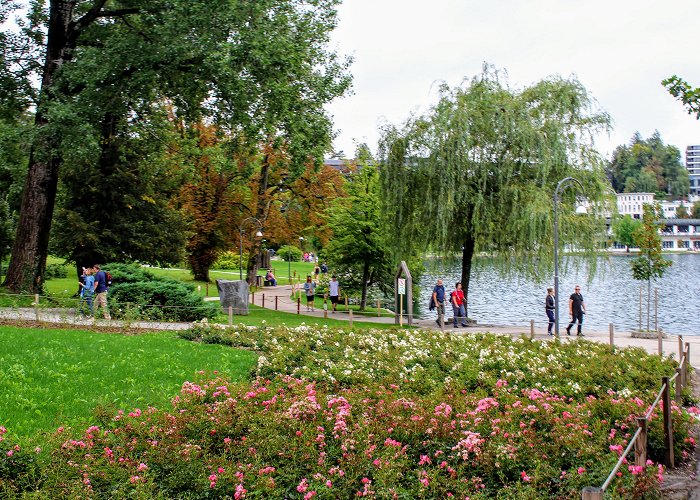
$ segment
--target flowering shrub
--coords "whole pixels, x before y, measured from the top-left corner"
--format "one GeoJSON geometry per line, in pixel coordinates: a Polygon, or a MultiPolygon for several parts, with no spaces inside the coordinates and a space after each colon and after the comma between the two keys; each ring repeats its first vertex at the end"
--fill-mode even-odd
{"type": "MultiPolygon", "coordinates": [[[[265,498],[294,499],[367,497],[388,498],[577,498],[584,486],[601,486],[635,433],[636,416],[646,413],[658,389],[660,377],[673,372],[674,362],[636,350],[611,350],[607,347],[584,341],[560,344],[489,335],[448,337],[436,332],[367,330],[363,331],[302,327],[219,328],[203,321],[181,335],[186,339],[249,348],[260,352],[256,379],[236,386],[221,378],[186,381],[168,410],[151,408],[122,411],[83,431],[60,428],[51,439],[52,452],[41,472],[42,482],[35,486],[43,497],[182,498],[265,498]]],[[[661,408],[654,409],[649,423],[648,462],[643,467],[626,462],[607,491],[616,498],[656,498],[664,470],[658,463],[664,453],[661,408]]],[[[675,456],[685,457],[696,443],[689,433],[693,416],[673,404],[675,456]]],[[[20,470],[9,471],[0,467],[0,484],[15,484],[20,470]]]]}
{"type": "Polygon", "coordinates": [[[311,326],[289,327],[283,326],[250,328],[243,325],[223,327],[202,321],[180,335],[187,339],[251,349],[261,352],[256,375],[266,377],[284,374],[344,386],[377,382],[385,384],[401,383],[404,391],[427,393],[446,387],[489,394],[499,379],[508,380],[512,388],[532,388],[582,400],[589,395],[601,396],[612,390],[625,396],[646,394],[651,391],[658,391],[661,377],[673,373],[676,365],[674,361],[649,355],[641,349],[612,349],[602,344],[584,341],[569,343],[542,342],[502,335],[482,334],[449,337],[436,331],[363,329],[355,330],[311,326]]]}
{"type": "Polygon", "coordinates": [[[39,468],[37,464],[36,457],[41,450],[37,449],[32,452],[27,451],[16,444],[9,443],[5,436],[8,433],[6,427],[0,426],[0,498],[10,498],[23,492],[33,490],[39,482],[39,468]]]}
{"type": "MultiPolygon", "coordinates": [[[[169,412],[152,409],[121,412],[104,428],[92,427],[72,437],[67,430],[56,434],[54,458],[43,491],[50,496],[87,496],[219,498],[348,498],[356,496],[387,498],[574,498],[584,485],[601,485],[633,433],[634,417],[642,402],[613,394],[578,401],[534,389],[515,389],[505,380],[493,389],[493,396],[484,397],[456,389],[437,395],[404,396],[399,385],[331,389],[325,386],[290,376],[233,386],[221,379],[185,384],[169,412]]],[[[613,494],[638,498],[640,492],[656,492],[664,469],[650,461],[644,468],[626,464],[611,487],[613,494]]],[[[659,434],[661,425],[651,425],[650,434],[659,434]]]]}

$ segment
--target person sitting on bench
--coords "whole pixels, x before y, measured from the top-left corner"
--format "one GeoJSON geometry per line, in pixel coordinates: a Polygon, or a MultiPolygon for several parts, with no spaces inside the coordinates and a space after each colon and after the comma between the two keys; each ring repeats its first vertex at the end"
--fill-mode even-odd
{"type": "Polygon", "coordinates": [[[276,286],[277,283],[274,275],[272,271],[272,269],[268,269],[268,271],[265,277],[266,285],[269,283],[270,286],[276,286]]]}

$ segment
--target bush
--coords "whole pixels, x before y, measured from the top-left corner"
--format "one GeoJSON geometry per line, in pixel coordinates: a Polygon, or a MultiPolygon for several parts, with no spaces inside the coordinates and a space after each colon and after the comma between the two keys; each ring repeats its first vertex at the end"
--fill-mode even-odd
{"type": "Polygon", "coordinates": [[[284,245],[277,250],[277,255],[285,261],[300,261],[303,255],[302,251],[298,248],[294,246],[288,245],[284,245]]]}
{"type": "Polygon", "coordinates": [[[159,280],[155,281],[128,283],[118,283],[110,288],[110,311],[113,318],[140,318],[154,320],[177,321],[194,321],[213,316],[217,313],[216,305],[203,303],[203,298],[194,291],[194,287],[174,280],[159,280]]]}
{"type": "Polygon", "coordinates": [[[65,278],[69,275],[65,265],[59,264],[49,264],[46,268],[45,275],[45,279],[60,278],[65,278]]]}
{"type": "MultiPolygon", "coordinates": [[[[211,269],[218,270],[235,270],[239,269],[240,256],[236,253],[231,251],[227,251],[222,253],[221,253],[215,262],[211,267],[211,269]]],[[[245,268],[247,265],[247,258],[245,255],[243,258],[243,267],[245,268]]]]}
{"type": "Polygon", "coordinates": [[[156,276],[143,268],[139,264],[133,263],[113,263],[102,267],[102,271],[109,271],[112,275],[114,285],[126,283],[131,283],[151,281],[161,281],[165,279],[156,276]]]}

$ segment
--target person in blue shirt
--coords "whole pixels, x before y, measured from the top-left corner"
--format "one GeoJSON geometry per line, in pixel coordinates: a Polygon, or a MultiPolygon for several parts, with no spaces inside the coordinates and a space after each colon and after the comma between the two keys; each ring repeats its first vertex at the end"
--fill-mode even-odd
{"type": "Polygon", "coordinates": [[[444,328],[445,301],[445,294],[446,294],[442,279],[437,279],[437,285],[434,287],[432,297],[433,302],[437,310],[438,318],[436,322],[440,328],[444,328]]]}
{"type": "Polygon", "coordinates": [[[95,277],[94,290],[96,294],[96,304],[94,312],[96,313],[99,308],[102,307],[102,311],[105,319],[112,320],[107,305],[107,294],[108,288],[106,275],[104,271],[101,271],[100,265],[96,264],[93,269],[96,271],[95,277]]]}
{"type": "Polygon", "coordinates": [[[93,300],[94,284],[95,280],[92,268],[83,268],[83,272],[82,281],[79,282],[81,288],[80,297],[81,295],[80,308],[81,314],[85,314],[85,303],[89,311],[87,315],[92,317],[93,311],[93,300]]]}

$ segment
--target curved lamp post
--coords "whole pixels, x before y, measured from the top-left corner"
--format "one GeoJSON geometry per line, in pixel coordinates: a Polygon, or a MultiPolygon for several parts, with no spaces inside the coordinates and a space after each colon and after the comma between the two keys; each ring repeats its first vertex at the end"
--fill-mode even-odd
{"type": "Polygon", "coordinates": [[[255,234],[256,237],[262,237],[262,224],[257,218],[253,217],[248,217],[242,221],[239,227],[239,236],[240,240],[239,253],[239,277],[242,281],[242,264],[243,242],[243,232],[245,225],[249,222],[254,222],[259,230],[255,234]]]}
{"type": "MultiPolygon", "coordinates": [[[[578,186],[582,194],[585,194],[582,184],[576,178],[568,177],[563,179],[558,183],[553,196],[554,218],[554,277],[555,299],[555,338],[559,339],[559,289],[558,282],[559,278],[558,273],[558,222],[557,207],[560,199],[559,196],[560,189],[567,187],[567,185],[574,184],[578,186]]],[[[585,213],[585,207],[577,207],[577,213],[585,213]],[[583,208],[583,212],[579,210],[583,208]]]]}

